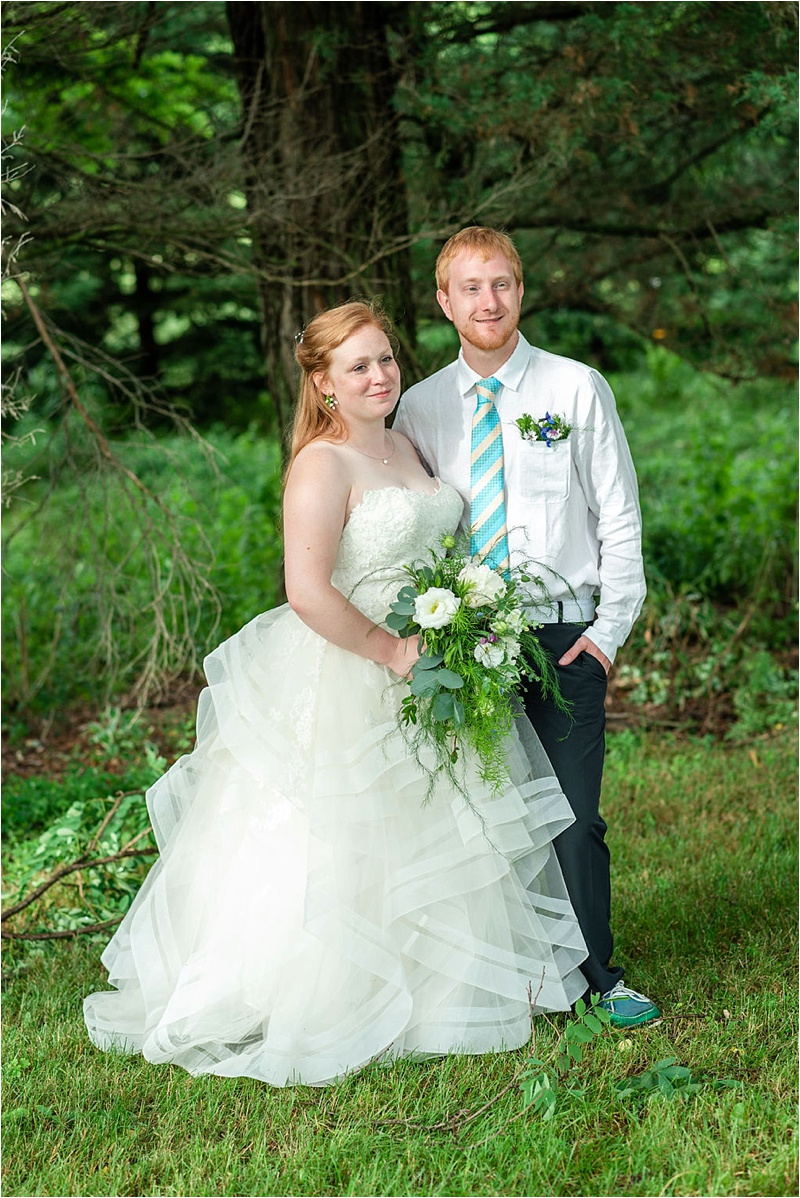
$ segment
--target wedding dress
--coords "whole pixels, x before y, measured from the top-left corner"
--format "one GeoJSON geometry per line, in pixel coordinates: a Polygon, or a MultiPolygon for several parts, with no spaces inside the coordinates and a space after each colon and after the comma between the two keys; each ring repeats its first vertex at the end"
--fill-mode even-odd
{"type": "MultiPolygon", "coordinates": [[[[196,749],[178,760],[146,794],[160,855],[102,958],[115,990],[92,994],[84,1002],[91,1041],[200,1073],[256,1077],[274,1085],[331,1083],[375,1060],[518,1048],[530,1037],[530,997],[538,1010],[566,1010],[587,988],[578,966],[587,954],[550,842],[574,817],[527,720],[508,742],[512,782],[498,798],[489,794],[469,761],[463,762],[470,801],[444,783],[425,804],[426,779],[407,747],[395,717],[407,685],[384,667],[332,645],[309,629],[287,605],[258,616],[206,658],[207,687],[199,697],[196,749]]],[[[459,524],[463,502],[453,489],[443,483],[433,495],[392,486],[366,494],[344,528],[332,582],[376,623],[384,618],[404,578],[398,564],[421,559],[459,524]]]]}

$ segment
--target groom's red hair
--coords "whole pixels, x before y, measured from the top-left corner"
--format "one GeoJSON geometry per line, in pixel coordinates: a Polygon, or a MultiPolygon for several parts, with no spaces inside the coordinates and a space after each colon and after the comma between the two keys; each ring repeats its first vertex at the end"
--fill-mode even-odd
{"type": "Polygon", "coordinates": [[[448,292],[451,263],[460,254],[480,256],[484,261],[496,256],[505,256],[511,266],[517,286],[521,285],[523,280],[522,264],[518,251],[507,234],[489,227],[471,226],[461,230],[450,238],[442,248],[436,262],[436,282],[438,290],[448,292]]]}

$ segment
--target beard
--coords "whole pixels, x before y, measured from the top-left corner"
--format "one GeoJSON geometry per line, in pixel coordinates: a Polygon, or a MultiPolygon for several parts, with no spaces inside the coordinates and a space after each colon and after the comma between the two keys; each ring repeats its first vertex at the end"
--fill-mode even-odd
{"type": "Polygon", "coordinates": [[[484,330],[480,325],[470,324],[465,328],[456,328],[462,338],[475,348],[484,352],[489,352],[502,349],[516,336],[518,327],[518,318],[512,318],[501,328],[494,327],[484,330]]]}

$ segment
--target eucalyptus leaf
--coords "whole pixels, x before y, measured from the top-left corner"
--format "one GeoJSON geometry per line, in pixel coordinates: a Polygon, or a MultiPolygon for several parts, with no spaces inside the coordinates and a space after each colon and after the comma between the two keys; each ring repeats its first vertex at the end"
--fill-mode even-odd
{"type": "Polygon", "coordinates": [[[390,612],[387,616],[385,622],[388,627],[398,631],[405,629],[409,622],[408,617],[395,612],[390,612]]]}
{"type": "Polygon", "coordinates": [[[461,688],[464,684],[464,680],[462,676],[446,668],[443,668],[438,671],[437,676],[438,680],[442,686],[452,690],[461,688]]]}
{"type": "Polygon", "coordinates": [[[416,661],[414,669],[429,670],[440,665],[444,659],[441,654],[424,654],[416,661]]]}
{"type": "Polygon", "coordinates": [[[414,615],[416,610],[413,602],[398,599],[391,604],[391,610],[399,614],[410,615],[414,615]]]}
{"type": "Polygon", "coordinates": [[[435,674],[429,671],[424,671],[420,674],[415,674],[410,683],[410,690],[412,694],[422,697],[427,697],[441,690],[435,674]]]}
{"type": "Polygon", "coordinates": [[[433,699],[432,711],[434,718],[440,721],[447,721],[453,719],[454,715],[454,706],[455,702],[454,697],[449,691],[442,691],[433,699]]]}

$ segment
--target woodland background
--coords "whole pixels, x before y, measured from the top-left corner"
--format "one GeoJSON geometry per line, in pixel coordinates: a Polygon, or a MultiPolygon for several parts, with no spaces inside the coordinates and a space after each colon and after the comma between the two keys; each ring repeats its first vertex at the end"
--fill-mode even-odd
{"type": "Polygon", "coordinates": [[[639,699],[665,699],[670,720],[697,699],[732,709],[720,686],[745,635],[758,650],[777,651],[776,668],[788,667],[796,576],[794,441],[796,154],[796,7],[787,3],[324,4],[317,3],[5,3],[7,163],[4,303],[6,392],[6,714],[15,727],[60,716],[76,701],[161,699],[179,677],[192,676],[209,644],[279,596],[279,460],[295,387],[294,339],[315,310],[358,294],[380,294],[397,324],[407,385],[448,361],[458,343],[435,303],[432,267],[444,238],[467,223],[495,223],[514,234],[527,269],[523,329],[534,343],[590,362],[612,378],[641,475],[652,602],[623,661],[639,699]],[[698,646],[711,677],[697,695],[684,667],[698,646]],[[718,622],[733,611],[729,647],[718,622]]]}
{"type": "MultiPolygon", "coordinates": [[[[488,1175],[501,1191],[656,1193],[796,1193],[792,1066],[785,1061],[796,978],[794,775],[797,707],[797,436],[796,357],[797,6],[793,3],[52,3],[2,3],[4,51],[3,720],[6,979],[16,1015],[7,1043],[21,1147],[6,1182],[17,1193],[344,1193],[483,1192],[488,1175]],[[451,361],[458,342],[434,301],[433,264],[443,240],[470,222],[503,226],[516,239],[526,270],[522,329],[531,342],[597,366],[613,384],[640,478],[649,592],[644,612],[611,673],[608,809],[638,841],[614,843],[622,948],[639,959],[638,981],[682,1006],[667,959],[676,952],[688,963],[684,989],[712,1021],[669,1025],[672,1040],[626,1059],[629,1072],[680,1042],[694,1061],[751,1088],[695,1125],[612,1115],[591,1089],[618,1059],[612,1043],[602,1068],[587,1067],[588,1109],[567,1108],[586,1145],[649,1135],[637,1160],[610,1176],[605,1152],[573,1177],[574,1145],[553,1143],[549,1181],[479,1157],[473,1173],[419,1154],[411,1173],[369,1174],[387,1159],[370,1129],[359,1174],[335,1164],[334,1096],[283,1107],[292,1146],[252,1167],[211,1168],[200,1124],[186,1161],[181,1115],[170,1150],[148,1157],[149,1131],[131,1115],[140,1173],[104,1156],[109,1129],[98,1115],[96,1151],[82,1158],[88,1127],[34,1062],[73,1055],[86,1070],[78,997],[103,982],[98,945],[127,907],[153,852],[142,791],[172,758],[189,747],[203,654],[281,596],[280,472],[294,389],[294,337],[320,307],[358,295],[380,295],[397,325],[406,385],[451,361]],[[64,967],[72,981],[55,1025],[38,1008],[64,967]],[[720,1058],[722,1027],[736,1037],[736,1057],[720,1058]],[[295,1141],[296,1117],[312,1121],[309,1141],[295,1141]],[[709,837],[695,868],[698,819],[709,837]]],[[[150,1075],[106,1062],[114,1077],[89,1076],[105,1112],[109,1089],[150,1075]]],[[[457,1064],[443,1066],[441,1094],[460,1084],[457,1064]]],[[[353,1098],[341,1128],[358,1125],[361,1090],[353,1098]]]]}

